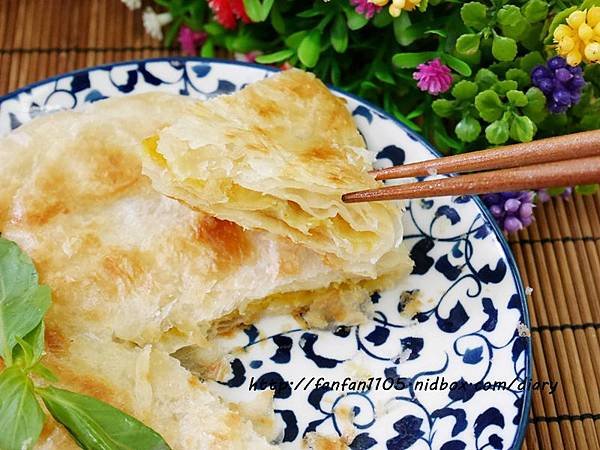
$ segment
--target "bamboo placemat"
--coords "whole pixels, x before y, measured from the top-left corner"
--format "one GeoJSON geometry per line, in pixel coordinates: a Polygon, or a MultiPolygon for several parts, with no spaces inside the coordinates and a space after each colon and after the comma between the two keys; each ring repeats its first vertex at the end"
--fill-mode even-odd
{"type": "MultiPolygon", "coordinates": [[[[537,221],[524,232],[511,236],[509,240],[525,284],[534,290],[528,300],[532,325],[531,336],[534,355],[534,380],[552,380],[560,383],[554,396],[534,390],[529,424],[523,449],[600,449],[600,340],[600,195],[589,197],[576,196],[570,200],[556,199],[536,209],[537,221]]],[[[144,33],[140,11],[131,12],[118,0],[0,0],[0,96],[31,82],[78,68],[122,60],[180,54],[177,50],[167,49],[144,33]]]]}

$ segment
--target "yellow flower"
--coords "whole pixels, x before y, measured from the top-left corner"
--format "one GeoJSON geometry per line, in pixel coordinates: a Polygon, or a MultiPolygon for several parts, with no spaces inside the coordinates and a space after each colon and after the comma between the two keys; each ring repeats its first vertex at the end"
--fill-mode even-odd
{"type": "Polygon", "coordinates": [[[415,9],[421,2],[421,0],[368,0],[369,2],[374,4],[378,6],[385,6],[389,4],[389,12],[393,17],[397,17],[401,14],[402,10],[411,11],[415,9]]]}
{"type": "Polygon", "coordinates": [[[556,45],[557,53],[566,58],[567,63],[573,66],[577,65],[583,61],[591,63],[600,62],[600,7],[595,6],[587,10],[577,10],[571,13],[566,20],[566,24],[560,24],[555,30],[553,35],[556,45]]]}

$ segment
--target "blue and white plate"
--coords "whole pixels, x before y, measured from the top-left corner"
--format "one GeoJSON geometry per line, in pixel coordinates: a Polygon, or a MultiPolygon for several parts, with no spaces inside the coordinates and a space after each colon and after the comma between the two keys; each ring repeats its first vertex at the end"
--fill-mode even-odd
{"type": "MultiPolygon", "coordinates": [[[[298,448],[304,435],[312,431],[331,436],[343,435],[353,449],[505,449],[521,447],[531,396],[522,384],[531,378],[531,351],[529,339],[521,331],[529,325],[524,292],[513,258],[501,233],[477,197],[442,198],[410,201],[404,219],[405,239],[415,263],[413,273],[397,288],[372,295],[376,315],[368,325],[324,331],[300,329],[291,318],[274,317],[263,320],[232,339],[245,349],[233,355],[231,379],[217,387],[224,397],[236,402],[258,394],[249,386],[273,385],[275,390],[275,409],[284,431],[280,439],[283,448],[298,448]],[[404,306],[407,298],[416,298],[419,310],[413,311],[414,302],[404,306]]],[[[233,92],[247,84],[271,76],[273,70],[261,66],[214,60],[170,58],[126,62],[80,70],[37,83],[0,98],[0,135],[48,111],[73,108],[109,97],[152,91],[163,91],[202,98],[233,92]]],[[[344,97],[370,150],[376,153],[379,167],[434,158],[439,154],[420,137],[373,105],[337,90],[335,94],[344,97]]]]}

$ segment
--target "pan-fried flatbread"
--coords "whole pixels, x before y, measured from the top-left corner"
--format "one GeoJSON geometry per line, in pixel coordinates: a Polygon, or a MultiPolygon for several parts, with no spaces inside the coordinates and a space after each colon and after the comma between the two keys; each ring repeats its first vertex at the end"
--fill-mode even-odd
{"type": "Polygon", "coordinates": [[[145,141],[144,171],[152,178],[154,186],[163,193],[181,200],[198,209],[249,228],[263,229],[288,238],[318,252],[338,256],[348,271],[371,277],[377,276],[376,263],[387,257],[399,261],[394,256],[402,237],[400,206],[398,202],[376,202],[348,205],[341,201],[342,193],[381,186],[369,173],[373,157],[365,148],[365,144],[342,100],[335,96],[311,74],[297,70],[290,70],[250,85],[235,95],[218,97],[210,101],[196,104],[192,112],[186,111],[176,122],[145,141]]]}
{"type": "MultiPolygon", "coordinates": [[[[351,153],[338,169],[350,172],[356,182],[326,181],[335,163],[323,172],[308,155],[305,160],[289,161],[304,177],[314,169],[312,190],[279,174],[272,179],[260,181],[251,197],[221,198],[215,210],[195,200],[202,197],[198,182],[192,190],[169,189],[177,184],[163,165],[158,172],[148,169],[154,183],[142,173],[142,150],[155,141],[159,152],[172,130],[183,130],[187,119],[207,110],[203,103],[167,94],[147,94],[101,101],[82,112],[61,112],[35,120],[0,140],[0,233],[15,242],[34,260],[42,282],[53,289],[53,304],[46,317],[48,350],[45,362],[56,371],[65,387],[93,395],[129,412],[162,434],[174,449],[215,449],[270,448],[269,442],[237,410],[228,407],[191,376],[171,354],[182,347],[206,345],[213,333],[220,333],[274,311],[300,313],[308,326],[324,326],[331,322],[356,324],[365,318],[360,309],[375,281],[407,272],[410,267],[405,250],[397,245],[401,237],[397,206],[379,204],[356,210],[339,203],[339,192],[373,186],[362,173],[368,161],[355,129],[348,122],[340,130],[320,136],[324,146],[334,148],[337,159],[343,150],[351,153]],[[264,206],[263,197],[274,197],[273,218],[264,206]],[[232,214],[238,209],[250,213],[232,214]]],[[[38,448],[59,449],[72,447],[66,432],[50,420],[38,448]]],[[[323,111],[340,115],[342,122],[350,119],[332,95],[327,96],[313,79],[304,77],[302,82],[312,83],[323,111]]],[[[300,89],[296,72],[258,88],[265,99],[282,89],[300,89]]],[[[307,140],[308,117],[296,117],[301,134],[287,140],[291,149],[297,140],[307,140]]],[[[273,122],[263,121],[264,131],[282,126],[282,115],[272,110],[273,122]]],[[[230,107],[234,118],[235,94],[222,100],[221,112],[230,107]]],[[[210,166],[217,184],[221,183],[221,169],[210,166]]],[[[206,128],[210,123],[190,121],[189,126],[206,128]]],[[[271,133],[271,143],[286,136],[271,133]]],[[[248,89],[238,96],[245,105],[248,89]]],[[[200,173],[203,167],[195,167],[189,174],[200,173]]],[[[277,149],[266,146],[276,159],[277,149]]],[[[223,118],[215,112],[215,125],[223,118]]]]}

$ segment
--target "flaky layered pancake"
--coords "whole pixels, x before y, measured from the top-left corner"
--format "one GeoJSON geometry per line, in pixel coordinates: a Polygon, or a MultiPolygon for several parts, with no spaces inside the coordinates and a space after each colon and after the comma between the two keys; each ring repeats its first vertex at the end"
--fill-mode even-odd
{"type": "MultiPolygon", "coordinates": [[[[399,208],[393,204],[346,206],[340,202],[339,193],[377,185],[365,173],[370,162],[361,139],[340,102],[308,76],[293,72],[265,81],[232,96],[204,103],[166,94],[147,94],[101,101],[81,112],[61,112],[35,120],[0,140],[0,231],[3,237],[16,242],[34,261],[42,282],[51,287],[54,299],[46,318],[48,348],[44,362],[56,372],[66,388],[93,395],[128,412],[159,432],[174,449],[216,449],[271,448],[272,433],[265,439],[264,420],[258,428],[242,415],[244,408],[230,408],[188,372],[173,355],[178,349],[207,346],[213,336],[272,313],[293,313],[303,325],[322,327],[332,323],[354,324],[364,320],[363,305],[376,284],[407,272],[412,267],[400,242],[399,208]],[[275,96],[278,90],[289,93],[291,104],[265,110],[259,135],[260,154],[240,156],[248,150],[243,144],[256,123],[252,108],[275,96]],[[313,113],[321,103],[323,117],[329,117],[329,132],[315,125],[315,136],[310,137],[312,118],[299,115],[300,109],[309,107],[305,94],[315,89],[313,113]],[[209,135],[211,158],[197,159],[189,155],[202,153],[194,140],[209,135]],[[234,129],[244,131],[241,139],[220,141],[234,129]],[[286,124],[293,120],[298,124],[298,134],[290,138],[286,124]],[[308,147],[314,148],[320,140],[323,154],[308,156],[308,147]],[[251,111],[245,122],[237,101],[251,111]],[[276,142],[284,143],[288,153],[280,156],[276,142]],[[283,168],[284,161],[296,170],[293,176],[283,168]],[[213,126],[207,118],[211,108],[215,109],[213,126]],[[186,176],[180,179],[180,172],[172,167],[184,167],[186,176]],[[248,185],[252,171],[261,173],[248,185]],[[270,170],[268,152],[276,164],[270,170]],[[290,107],[289,118],[279,110],[290,107]],[[341,180],[333,180],[337,169],[341,180]],[[144,175],[142,159],[148,164],[144,175]]],[[[64,429],[50,422],[38,447],[50,449],[74,448],[64,429]]]]}
{"type": "Polygon", "coordinates": [[[144,171],[150,176],[156,189],[207,213],[249,228],[263,229],[288,238],[318,252],[337,257],[348,271],[371,277],[377,276],[376,264],[391,258],[390,267],[398,264],[396,252],[402,237],[399,202],[377,202],[349,205],[340,201],[343,193],[380,186],[368,172],[371,168],[373,154],[368,152],[343,101],[335,96],[313,75],[297,70],[290,70],[244,88],[235,95],[218,97],[210,101],[196,104],[192,113],[182,114],[176,122],[145,141],[144,171]]]}

